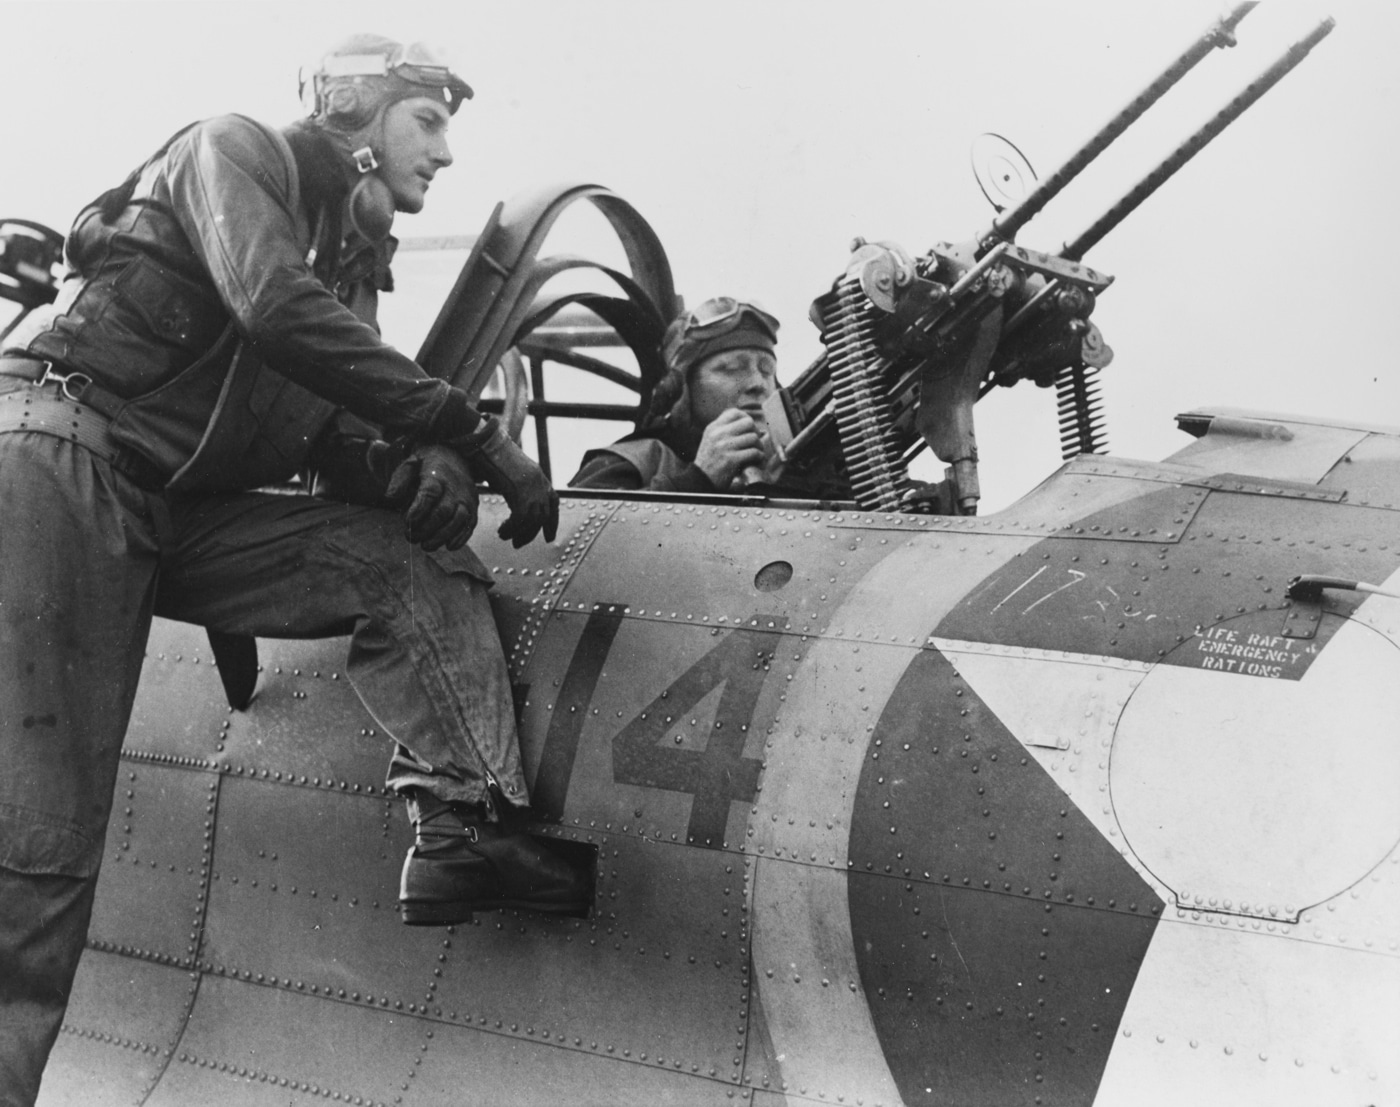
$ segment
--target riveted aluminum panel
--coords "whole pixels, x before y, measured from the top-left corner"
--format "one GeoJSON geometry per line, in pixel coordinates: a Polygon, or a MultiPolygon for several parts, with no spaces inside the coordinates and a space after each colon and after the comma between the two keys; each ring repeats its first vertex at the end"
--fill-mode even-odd
{"type": "MultiPolygon", "coordinates": [[[[1400,647],[1400,605],[1394,602],[1393,596],[1371,595],[1349,616],[1358,622],[1370,627],[1400,647]]],[[[1400,565],[1388,578],[1374,582],[1390,593],[1400,593],[1400,565]]]]}
{"type": "Polygon", "coordinates": [[[1257,919],[1246,930],[1177,925],[1170,915],[1157,930],[1127,1004],[1096,1102],[1155,1107],[1193,1103],[1267,1104],[1282,1107],[1314,1107],[1321,1104],[1392,1104],[1400,1101],[1400,1053],[1395,1048],[1400,1020],[1400,958],[1361,947],[1321,949],[1284,937],[1270,936],[1257,919]]]}
{"type": "Polygon", "coordinates": [[[226,721],[233,715],[223,689],[204,627],[157,618],[153,621],[140,680],[125,741],[126,747],[166,756],[205,759],[213,756],[226,721]]]}
{"type": "Polygon", "coordinates": [[[1034,535],[929,533],[904,535],[891,540],[892,552],[857,584],[823,630],[822,638],[839,638],[855,642],[912,646],[923,645],[942,617],[968,594],[1039,540],[1034,535]]]}
{"type": "Polygon", "coordinates": [[[619,504],[562,594],[564,609],[591,610],[594,604],[627,604],[631,614],[694,624],[717,625],[719,618],[746,620],[755,615],[786,620],[794,633],[809,633],[824,626],[849,589],[894,547],[830,527],[828,513],[769,509],[628,502],[619,504]],[[758,586],[759,571],[777,561],[791,566],[791,578],[784,586],[767,592],[758,586]],[[639,558],[636,551],[642,547],[662,553],[639,558]],[[619,579],[618,566],[633,567],[626,579],[619,579]]]}
{"type": "Polygon", "coordinates": [[[844,869],[857,785],[881,707],[918,650],[914,647],[871,643],[820,641],[802,646],[802,660],[791,686],[796,703],[765,741],[764,793],[751,812],[744,843],[749,852],[844,869]]]}
{"type": "MultiPolygon", "coordinates": [[[[1199,475],[1186,467],[1080,455],[1007,509],[987,517],[990,522],[1011,521],[1027,526],[1038,525],[1063,531],[1077,526],[1080,520],[1151,491],[1163,484],[1180,487],[1199,479],[1199,475]]],[[[1184,506],[1178,509],[1178,515],[1152,523],[1145,534],[1119,536],[1154,541],[1177,539],[1200,496],[1192,497],[1182,488],[1184,506]]]]}
{"type": "MultiPolygon", "coordinates": [[[[379,729],[344,675],[348,638],[311,641],[258,640],[261,671],[255,696],[246,712],[234,712],[219,724],[224,731],[216,747],[215,760],[237,775],[266,775],[269,779],[320,781],[371,792],[381,789],[393,741],[379,729]]],[[[210,694],[223,695],[221,687],[210,694]]]]}
{"type": "Polygon", "coordinates": [[[861,981],[865,951],[856,947],[879,937],[866,930],[853,936],[847,919],[855,917],[848,903],[848,875],[807,864],[765,858],[758,861],[754,895],[753,969],[756,988],[771,1041],[778,1089],[804,1101],[853,1102],[859,1097],[871,1102],[898,1103],[899,1093],[871,1019],[868,994],[861,981]]]}
{"type": "Polygon", "coordinates": [[[153,759],[193,765],[227,765],[236,773],[305,776],[310,780],[346,780],[366,790],[380,784],[392,749],[391,740],[379,730],[344,675],[349,638],[308,641],[258,640],[259,674],[254,698],[246,712],[234,711],[229,707],[202,628],[157,618],[153,624],[145,666],[126,740],[126,749],[153,759]]]}
{"type": "Polygon", "coordinates": [[[1356,445],[1319,483],[1320,487],[1330,489],[1344,489],[1349,503],[1400,509],[1400,438],[1389,435],[1372,434],[1356,445]]]}
{"type": "Polygon", "coordinates": [[[439,1027],[424,1049],[402,1098],[403,1107],[539,1107],[543,1105],[642,1105],[662,1107],[727,1107],[744,1101],[732,1083],[691,1072],[689,1064],[677,1069],[673,1058],[649,1053],[645,1060],[636,1054],[629,1059],[588,1049],[588,1040],[583,1040],[583,1051],[528,1039],[439,1027]]]}
{"type": "Polygon", "coordinates": [[[357,1102],[376,1107],[390,1107],[390,1101],[380,1103],[361,1097],[334,1099],[335,1093],[329,1086],[324,1090],[331,1094],[323,1096],[320,1091],[293,1090],[290,1083],[285,1088],[270,1078],[264,1081],[255,1076],[245,1077],[237,1075],[237,1066],[225,1072],[215,1068],[206,1069],[195,1066],[179,1066],[162,1081],[154,1094],[141,1107],[253,1107],[318,1107],[328,1102],[344,1104],[357,1102]]]}
{"type": "Polygon", "coordinates": [[[1052,1102],[1090,1104],[1133,981],[1163,908],[1159,898],[979,699],[946,658],[925,650],[910,665],[881,715],[859,787],[851,835],[850,913],[856,958],[882,1048],[905,1101],[921,1102],[926,1088],[952,1102],[1013,1102],[1033,1084],[1052,1102]]]}
{"type": "Polygon", "coordinates": [[[725,852],[660,843],[624,835],[582,836],[599,843],[598,910],[590,920],[556,919],[516,912],[483,913],[442,939],[430,1013],[524,1041],[552,1040],[558,1049],[653,1064],[661,1057],[669,1067],[723,1080],[737,1078],[748,983],[746,860],[725,852]]]}
{"type": "Polygon", "coordinates": [[[550,544],[539,538],[518,550],[495,534],[508,515],[500,498],[489,496],[482,498],[480,522],[470,544],[497,578],[490,598],[513,675],[525,665],[544,618],[615,506],[606,502],[561,500],[558,539],[550,544]]]}
{"type": "MultiPolygon", "coordinates": [[[[1089,757],[1106,759],[1114,727],[1125,703],[1151,667],[1143,663],[1012,647],[935,640],[934,644],[1021,744],[1040,750],[1071,751],[1076,762],[1087,748],[1089,757]]],[[[1062,788],[1067,786],[1064,778],[1056,777],[1062,788]]]]}
{"type": "Polygon", "coordinates": [[[1346,499],[1345,491],[1325,489],[1310,481],[1286,481],[1275,478],[1262,478],[1254,475],[1223,472],[1199,478],[1195,483],[1202,487],[1213,490],[1254,495],[1339,503],[1346,499]]]}
{"type": "Polygon", "coordinates": [[[1290,577],[1299,573],[1320,572],[1345,575],[1371,582],[1384,579],[1400,565],[1400,512],[1344,502],[1338,504],[1216,491],[1211,493],[1189,530],[1187,539],[1211,551],[1214,559],[1241,564],[1248,558],[1253,574],[1265,573],[1261,585],[1272,587],[1272,596],[1279,596],[1290,577]],[[1269,572],[1271,562],[1278,568],[1269,572]]]}
{"type": "Polygon", "coordinates": [[[789,680],[804,649],[800,636],[783,632],[779,619],[755,618],[708,627],[630,616],[606,609],[584,615],[560,612],[550,618],[548,635],[532,659],[521,724],[522,751],[536,809],[573,827],[645,835],[655,840],[732,848],[741,840],[746,814],[759,786],[763,740],[784,706],[789,680]]]}
{"type": "Polygon", "coordinates": [[[1091,1105],[1134,977],[1151,937],[1153,921],[1096,910],[1041,906],[1028,899],[915,883],[912,887],[887,877],[861,874],[852,876],[851,894],[861,946],[862,977],[881,1044],[906,1102],[1030,1103],[1035,1093],[1052,1103],[1091,1105]]]}
{"type": "MultiPolygon", "coordinates": [[[[1165,488],[1085,519],[1072,536],[1043,539],[1011,560],[966,595],[936,629],[940,638],[1153,662],[1161,660],[1204,627],[1243,611],[1275,611],[1280,633],[1289,607],[1284,592],[1288,579],[1301,572],[1341,573],[1365,580],[1385,579],[1400,561],[1400,515],[1379,510],[1269,496],[1213,491],[1190,513],[1202,490],[1165,488]],[[1189,520],[1182,541],[1146,545],[1121,539],[1165,517],[1189,520]]],[[[1343,596],[1328,603],[1355,605],[1356,599],[1343,596]]]]}
{"type": "Polygon", "coordinates": [[[787,1100],[779,1091],[784,1082],[776,1048],[773,1042],[763,1003],[763,989],[756,989],[751,993],[749,1017],[746,1021],[746,1036],[742,1082],[746,1089],[750,1089],[755,1102],[772,1104],[777,1107],[787,1100]]]}
{"type": "Polygon", "coordinates": [[[233,1104],[264,1107],[276,1104],[314,1102],[393,1104],[403,1096],[427,1028],[417,1020],[397,1013],[316,998],[303,994],[224,979],[205,978],[187,1029],[169,1069],[147,1107],[188,1107],[193,1104],[233,1104]]]}
{"type": "Polygon", "coordinates": [[[210,772],[127,758],[119,766],[113,809],[89,934],[89,944],[98,948],[176,963],[190,963],[196,954],[203,909],[203,894],[208,867],[218,778],[210,772]]]}
{"type": "Polygon", "coordinates": [[[948,659],[934,651],[922,651],[908,667],[881,714],[863,766],[853,818],[850,853],[853,870],[1053,902],[1103,904],[1124,913],[1158,914],[1162,904],[981,699],[948,659]]]}
{"type": "Polygon", "coordinates": [[[1170,893],[1123,844],[1123,836],[1108,795],[1109,763],[1114,730],[1130,696],[1152,667],[1143,663],[991,645],[981,646],[937,640],[936,645],[979,702],[978,716],[989,711],[1038,763],[1068,799],[1110,845],[1114,846],[1161,899],[1169,899],[1170,893]]]}
{"type": "Polygon", "coordinates": [[[1400,648],[1367,625],[1328,614],[1327,642],[1305,665],[1291,663],[1289,650],[1268,648],[1283,640],[1238,632],[1233,648],[1245,656],[1216,655],[1213,671],[1164,664],[1154,667],[1129,699],[1115,730],[1109,781],[1113,806],[1129,847],[1176,895],[1179,905],[1295,922],[1305,907],[1333,898],[1373,870],[1400,840],[1400,748],[1395,739],[1400,710],[1400,648]],[[1304,669],[1300,676],[1280,671],[1291,667],[1304,669]],[[1166,778],[1174,783],[1170,795],[1161,786],[1166,778]]]}
{"type": "Polygon", "coordinates": [[[120,1032],[78,1031],[65,1024],[50,1054],[36,1107],[127,1107],[141,1103],[165,1060],[142,1052],[141,1044],[134,1045],[120,1032]]]}
{"type": "Polygon", "coordinates": [[[308,787],[280,785],[224,777],[219,809],[216,858],[210,888],[207,935],[201,958],[215,973],[253,982],[273,983],[291,990],[380,1006],[415,1003],[430,981],[437,940],[435,930],[403,927],[397,908],[398,877],[411,836],[400,802],[308,787]]]}
{"type": "MultiPolygon", "coordinates": [[[[1345,947],[1382,951],[1392,956],[1400,952],[1400,928],[1394,920],[1400,920],[1400,844],[1364,878],[1323,904],[1306,911],[1301,917],[1302,926],[1293,932],[1299,937],[1345,947]]],[[[1234,919],[1233,924],[1242,928],[1243,920],[1234,919]]],[[[1202,915],[1204,921],[1211,915],[1202,915]]]]}
{"type": "Polygon", "coordinates": [[[1167,459],[1170,463],[1194,468],[1206,473],[1246,473],[1264,477],[1313,483],[1321,479],[1343,455],[1365,437],[1366,431],[1349,428],[1305,424],[1283,417],[1260,416],[1239,418],[1232,415],[1213,418],[1208,432],[1167,459]]]}
{"type": "MultiPolygon", "coordinates": [[[[1095,514],[1161,489],[1163,485],[1175,487],[1203,482],[1200,474],[1191,469],[1081,455],[1007,508],[993,514],[974,517],[925,516],[852,512],[831,516],[831,527],[882,532],[994,535],[1046,537],[1076,533],[1080,522],[1095,514]]],[[[1126,541],[1153,542],[1176,541],[1193,508],[1189,504],[1177,512],[1187,518],[1156,518],[1135,531],[1127,528],[1114,536],[1126,541]]],[[[1199,504],[1199,489],[1194,499],[1199,504]]]]}
{"type": "Polygon", "coordinates": [[[498,495],[482,495],[479,524],[471,539],[471,547],[497,578],[497,587],[511,595],[528,599],[546,586],[552,571],[570,560],[578,546],[587,542],[587,535],[615,509],[615,504],[605,501],[561,499],[560,518],[556,540],[550,544],[541,537],[517,550],[510,541],[497,537],[497,529],[509,517],[503,501],[498,495]]]}
{"type": "Polygon", "coordinates": [[[162,1072],[180,1033],[197,985],[192,972],[89,949],[80,961],[62,1031],[54,1047],[39,1101],[45,1107],[86,1107],[107,1103],[138,1104],[162,1072]]]}

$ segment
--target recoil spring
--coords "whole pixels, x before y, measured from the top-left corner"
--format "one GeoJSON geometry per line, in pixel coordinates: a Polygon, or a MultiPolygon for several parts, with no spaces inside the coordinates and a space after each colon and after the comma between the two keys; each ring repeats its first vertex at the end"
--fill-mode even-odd
{"type": "Polygon", "coordinates": [[[873,335],[878,311],[863,292],[856,276],[844,276],[822,302],[823,340],[828,352],[832,390],[832,405],[854,495],[864,510],[897,511],[906,474],[893,428],[893,415],[882,385],[888,363],[878,354],[873,335]]]}

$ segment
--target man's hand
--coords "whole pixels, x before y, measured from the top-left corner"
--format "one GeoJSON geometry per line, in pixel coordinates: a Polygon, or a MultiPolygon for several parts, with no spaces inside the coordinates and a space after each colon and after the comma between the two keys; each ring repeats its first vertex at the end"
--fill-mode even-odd
{"type": "Polygon", "coordinates": [[[478,518],[478,496],[473,477],[462,458],[453,450],[444,446],[422,446],[395,468],[388,481],[386,500],[391,506],[404,509],[407,538],[429,552],[444,546],[455,551],[465,545],[476,527],[478,518]]]}
{"type": "Polygon", "coordinates": [[[721,413],[705,428],[695,460],[696,466],[702,470],[718,490],[727,490],[740,472],[747,468],[761,466],[765,463],[764,434],[759,424],[748,414],[737,408],[730,408],[721,413]]]}
{"type": "Polygon", "coordinates": [[[558,528],[559,496],[539,467],[507,435],[499,422],[490,416],[483,418],[478,429],[466,437],[453,440],[450,445],[462,455],[473,473],[484,479],[493,490],[504,496],[511,514],[498,530],[499,537],[510,540],[517,549],[529,544],[542,530],[546,541],[554,541],[558,528]]]}

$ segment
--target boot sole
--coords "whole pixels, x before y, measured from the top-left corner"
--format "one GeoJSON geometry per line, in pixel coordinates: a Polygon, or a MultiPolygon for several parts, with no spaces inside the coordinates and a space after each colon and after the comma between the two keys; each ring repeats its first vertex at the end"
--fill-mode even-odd
{"type": "Polygon", "coordinates": [[[588,914],[590,903],[541,904],[525,900],[488,900],[469,902],[401,901],[402,920],[406,925],[435,926],[472,923],[474,912],[507,909],[522,910],[545,914],[583,917],[588,914]]]}
{"type": "Polygon", "coordinates": [[[403,923],[412,926],[445,926],[459,924],[470,924],[473,920],[472,905],[463,903],[417,902],[401,901],[403,923]]]}
{"type": "MultiPolygon", "coordinates": [[[[551,846],[570,860],[572,864],[587,874],[587,891],[575,901],[547,902],[508,898],[450,899],[410,898],[404,894],[407,890],[401,883],[399,900],[403,924],[415,926],[444,926],[472,923],[474,911],[515,910],[585,919],[592,916],[596,894],[598,848],[590,844],[551,840],[551,846]]],[[[410,848],[408,860],[414,856],[410,848]]]]}

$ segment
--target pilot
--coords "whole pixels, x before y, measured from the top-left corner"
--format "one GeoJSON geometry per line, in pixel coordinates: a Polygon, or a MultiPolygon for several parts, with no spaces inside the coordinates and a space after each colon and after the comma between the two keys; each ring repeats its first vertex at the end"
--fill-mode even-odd
{"type": "Polygon", "coordinates": [[[292,638],[352,635],[346,674],[376,720],[397,740],[388,785],[407,799],[417,834],[404,866],[401,895],[406,923],[448,924],[501,905],[561,913],[587,909],[587,879],[525,832],[527,803],[507,669],[486,593],[492,578],[466,543],[477,521],[476,477],[503,495],[511,512],[500,533],[518,546],[557,534],[558,496],[538,467],[458,391],[382,341],[374,321],[378,291],[388,290],[394,214],[418,212],[437,173],[452,164],[447,126],[471,89],[430,49],[360,34],[329,52],[310,79],[311,115],[279,131],[235,114],[193,123],[80,213],[66,242],[69,272],[56,302],[31,313],[0,354],[0,877],[0,1101],[30,1104],[59,1028],[87,931],[121,750],[153,614],[204,625],[220,635],[292,638]],[[314,470],[318,495],[255,491],[314,470]]]}
{"type": "Polygon", "coordinates": [[[775,347],[779,321],[756,304],[725,296],[709,299],[671,321],[661,344],[667,372],[654,390],[649,410],[638,431],[604,448],[588,451],[570,486],[599,489],[643,489],[671,492],[708,493],[731,490],[760,479],[771,453],[762,404],[776,389],[775,347]]]}

